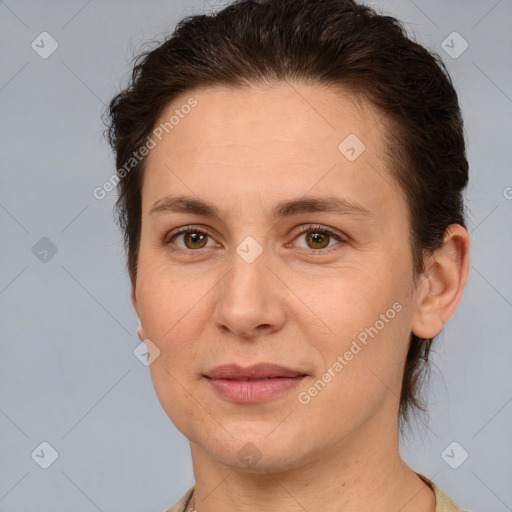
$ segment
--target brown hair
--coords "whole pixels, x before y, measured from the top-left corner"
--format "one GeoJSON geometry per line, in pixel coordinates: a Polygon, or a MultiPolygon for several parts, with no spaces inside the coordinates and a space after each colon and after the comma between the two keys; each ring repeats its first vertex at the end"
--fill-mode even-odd
{"type": "MultiPolygon", "coordinates": [[[[156,48],[142,53],[136,58],[129,85],[111,100],[108,111],[108,139],[115,153],[119,179],[117,209],[118,219],[124,235],[130,279],[135,286],[141,225],[141,191],[145,157],[136,163],[129,172],[121,172],[121,168],[146,141],[163,110],[178,95],[196,88],[220,84],[238,87],[250,84],[270,84],[286,81],[341,87],[365,98],[381,112],[391,127],[387,136],[389,169],[405,193],[410,215],[410,238],[415,277],[424,271],[423,257],[440,247],[447,227],[454,222],[465,227],[462,191],[469,180],[462,120],[457,96],[446,68],[439,57],[407,37],[405,29],[395,18],[378,14],[372,9],[350,0],[242,0],[234,2],[215,14],[190,16],[180,21],[172,35],[156,48]]],[[[400,418],[407,421],[410,408],[425,409],[419,390],[432,340],[421,339],[411,334],[400,400],[400,418]]]]}

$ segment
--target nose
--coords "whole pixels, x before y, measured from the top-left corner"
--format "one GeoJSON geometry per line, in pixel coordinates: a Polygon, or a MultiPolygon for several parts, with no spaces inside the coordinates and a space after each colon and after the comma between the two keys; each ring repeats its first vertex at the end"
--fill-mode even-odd
{"type": "Polygon", "coordinates": [[[230,333],[240,338],[252,339],[264,333],[269,334],[279,331],[283,326],[286,320],[286,288],[276,276],[276,271],[271,268],[270,262],[264,253],[251,263],[246,262],[238,253],[234,252],[230,271],[219,283],[213,317],[214,324],[225,334],[230,333]]]}

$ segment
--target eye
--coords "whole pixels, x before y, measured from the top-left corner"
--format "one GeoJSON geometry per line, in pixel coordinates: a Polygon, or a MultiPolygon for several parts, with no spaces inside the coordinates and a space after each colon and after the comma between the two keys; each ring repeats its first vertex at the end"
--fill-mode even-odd
{"type": "Polygon", "coordinates": [[[298,240],[303,239],[305,244],[299,247],[312,250],[315,252],[320,252],[326,249],[329,249],[334,246],[342,244],[345,242],[344,238],[340,235],[322,226],[312,225],[314,226],[308,226],[300,232],[298,236],[293,240],[298,240]]]}
{"type": "MultiPolygon", "coordinates": [[[[164,241],[164,246],[170,246],[171,250],[180,252],[195,251],[209,247],[214,247],[218,245],[208,233],[204,229],[193,226],[186,226],[177,229],[169,234],[164,241]]],[[[297,246],[315,253],[321,253],[330,252],[336,246],[347,242],[341,235],[327,228],[317,225],[310,225],[302,229],[294,239],[294,241],[303,239],[303,242],[297,246]]]]}
{"type": "Polygon", "coordinates": [[[186,226],[178,229],[168,235],[164,243],[166,245],[174,245],[178,248],[174,250],[181,250],[185,251],[202,249],[209,246],[216,245],[212,239],[213,244],[208,245],[207,243],[210,236],[205,230],[192,226],[186,226]],[[182,240],[183,245],[176,244],[176,240],[182,240]]]}

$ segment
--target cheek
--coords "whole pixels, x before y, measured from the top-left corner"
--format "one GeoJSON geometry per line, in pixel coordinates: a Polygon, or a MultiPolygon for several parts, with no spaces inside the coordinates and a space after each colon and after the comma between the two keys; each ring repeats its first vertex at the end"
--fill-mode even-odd
{"type": "Polygon", "coordinates": [[[193,329],[196,324],[190,320],[200,308],[201,298],[207,290],[207,284],[206,279],[193,281],[183,278],[178,267],[170,265],[166,258],[159,254],[155,254],[150,248],[142,247],[139,255],[136,294],[139,314],[146,336],[158,345],[166,346],[172,344],[175,337],[180,335],[184,328],[193,329]]]}
{"type": "Polygon", "coordinates": [[[318,354],[323,366],[321,380],[327,380],[330,391],[325,394],[325,399],[338,403],[360,405],[362,397],[368,403],[386,394],[389,387],[399,395],[403,364],[406,356],[410,331],[410,313],[406,300],[407,283],[400,276],[392,274],[392,267],[383,264],[373,273],[365,269],[353,273],[347,272],[345,277],[325,281],[322,291],[304,288],[297,293],[307,294],[304,303],[311,304],[326,327],[322,332],[327,334],[320,335],[319,329],[312,329],[311,324],[304,323],[303,328],[309,335],[311,342],[318,354]]]}
{"type": "MultiPolygon", "coordinates": [[[[203,400],[199,397],[196,397],[193,389],[188,385],[190,384],[186,379],[187,375],[183,364],[172,365],[165,355],[163,355],[153,362],[150,367],[151,377],[157,397],[163,409],[173,424],[181,433],[192,441],[197,441],[195,434],[198,425],[202,425],[205,421],[203,400]]],[[[177,361],[173,353],[172,360],[177,361]]]]}
{"type": "Polygon", "coordinates": [[[190,436],[189,424],[201,423],[200,413],[195,400],[191,398],[194,391],[194,379],[198,372],[196,348],[194,341],[199,339],[202,327],[199,318],[202,305],[201,298],[204,294],[196,286],[173,277],[164,267],[160,266],[159,270],[153,267],[154,272],[144,272],[137,283],[137,297],[139,313],[145,336],[151,340],[160,350],[159,356],[150,364],[150,371],[153,384],[157,397],[167,415],[176,427],[185,435],[190,436]]]}
{"type": "Polygon", "coordinates": [[[164,265],[153,266],[142,259],[138,266],[142,270],[137,280],[136,292],[139,316],[143,327],[145,337],[150,339],[158,348],[160,352],[158,357],[150,366],[151,374],[157,394],[160,400],[166,395],[177,396],[180,384],[184,384],[184,377],[191,374],[195,357],[193,340],[198,338],[200,328],[197,316],[201,309],[200,292],[197,287],[175,278],[164,265]]]}
{"type": "MultiPolygon", "coordinates": [[[[399,323],[403,319],[404,303],[406,284],[403,277],[392,274],[392,265],[385,261],[373,261],[371,265],[352,264],[337,268],[312,278],[302,277],[296,280],[293,286],[294,293],[301,299],[303,310],[310,309],[308,317],[295,313],[295,320],[316,317],[316,324],[322,325],[321,332],[330,334],[324,337],[335,344],[342,340],[350,340],[366,329],[373,328],[377,322],[377,331],[388,331],[390,325],[399,323]]],[[[312,334],[313,325],[310,330],[312,334]]]]}
{"type": "Polygon", "coordinates": [[[403,309],[385,324],[376,313],[386,313],[387,308],[373,310],[373,304],[371,311],[348,311],[340,315],[337,332],[343,332],[344,325],[350,325],[351,334],[344,334],[324,339],[321,346],[316,339],[316,350],[321,351],[320,358],[322,362],[314,379],[310,379],[306,386],[301,388],[302,394],[298,397],[305,422],[309,424],[313,430],[321,431],[333,440],[359,427],[386,408],[391,412],[390,420],[395,416],[394,409],[398,408],[404,361],[407,350],[407,332],[404,326],[403,309]],[[325,423],[326,417],[333,421],[325,423]]]}

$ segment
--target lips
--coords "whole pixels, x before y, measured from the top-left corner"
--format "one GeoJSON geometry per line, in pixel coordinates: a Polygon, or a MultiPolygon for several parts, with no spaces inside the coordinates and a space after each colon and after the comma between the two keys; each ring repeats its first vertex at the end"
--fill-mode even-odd
{"type": "Polygon", "coordinates": [[[256,365],[245,368],[237,365],[224,365],[216,367],[209,371],[205,376],[212,379],[243,380],[270,379],[275,378],[292,378],[305,375],[305,373],[288,368],[268,363],[261,363],[256,365]]]}
{"type": "Polygon", "coordinates": [[[304,372],[268,363],[262,363],[249,367],[243,367],[236,365],[224,365],[213,368],[205,376],[208,384],[218,396],[231,402],[246,404],[266,402],[279,396],[294,388],[307,376],[304,372]]]}

